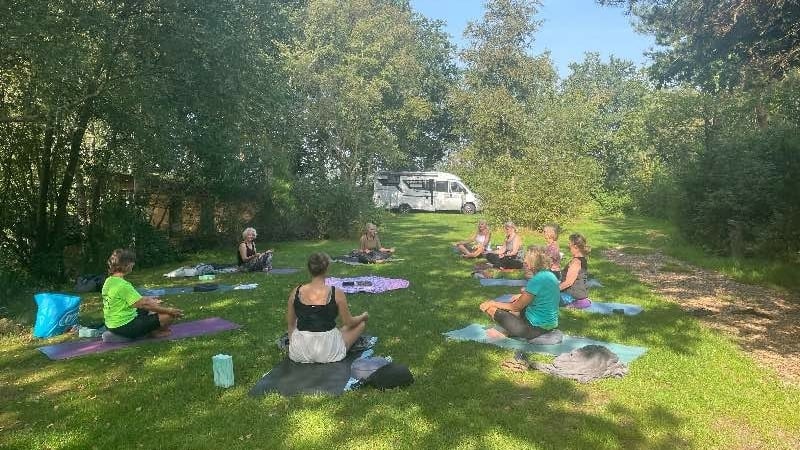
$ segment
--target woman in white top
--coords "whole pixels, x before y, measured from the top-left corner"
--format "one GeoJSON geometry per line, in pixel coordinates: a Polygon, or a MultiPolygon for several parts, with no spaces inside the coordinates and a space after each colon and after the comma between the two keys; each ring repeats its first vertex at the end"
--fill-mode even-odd
{"type": "Polygon", "coordinates": [[[477,229],[468,240],[461,241],[454,243],[454,245],[463,258],[475,258],[480,256],[489,250],[489,245],[491,241],[491,232],[486,221],[484,220],[480,220],[477,225],[477,229]]]}

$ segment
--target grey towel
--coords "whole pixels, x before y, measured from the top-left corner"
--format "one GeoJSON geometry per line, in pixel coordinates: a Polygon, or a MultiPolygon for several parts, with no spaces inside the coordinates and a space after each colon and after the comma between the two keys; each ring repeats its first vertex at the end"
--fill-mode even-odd
{"type": "Polygon", "coordinates": [[[531,367],[544,372],[561,377],[573,379],[584,384],[604,377],[621,377],[628,373],[627,365],[619,362],[617,355],[605,347],[598,345],[589,345],[557,356],[551,364],[533,363],[531,367]]]}

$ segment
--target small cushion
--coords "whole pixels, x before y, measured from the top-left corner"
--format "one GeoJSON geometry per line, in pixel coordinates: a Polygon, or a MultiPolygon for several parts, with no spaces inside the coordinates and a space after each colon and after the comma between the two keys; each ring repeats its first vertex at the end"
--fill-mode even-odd
{"type": "Polygon", "coordinates": [[[558,328],[534,338],[527,341],[532,344],[543,345],[549,345],[560,344],[563,340],[563,334],[558,328]]]}
{"type": "Polygon", "coordinates": [[[103,342],[110,343],[128,342],[132,340],[132,339],[122,336],[115,334],[110,331],[106,331],[102,333],[101,338],[103,342]]]}

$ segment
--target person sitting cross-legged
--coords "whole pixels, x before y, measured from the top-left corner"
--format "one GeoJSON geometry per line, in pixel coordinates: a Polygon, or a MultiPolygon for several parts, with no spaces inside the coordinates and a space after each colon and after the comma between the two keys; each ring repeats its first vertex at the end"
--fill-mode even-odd
{"type": "MultiPolygon", "coordinates": [[[[551,262],[545,248],[540,246],[530,246],[525,255],[524,262],[527,269],[531,270],[534,274],[520,294],[514,296],[508,303],[491,300],[482,303],[479,308],[488,315],[505,330],[505,335],[511,337],[517,337],[530,340],[557,328],[559,316],[559,284],[554,274],[549,270],[551,262]]],[[[502,333],[492,329],[486,333],[491,337],[503,337],[502,333]]]]}
{"type": "Polygon", "coordinates": [[[183,312],[178,309],[161,306],[161,300],[157,297],[142,296],[124,277],[131,272],[135,263],[135,255],[131,250],[123,249],[115,249],[107,261],[109,274],[104,283],[101,293],[103,304],[103,314],[105,324],[109,331],[116,335],[131,339],[140,338],[149,335],[153,337],[162,337],[171,334],[170,325],[176,319],[182,317],[183,312]]]}
{"type": "Polygon", "coordinates": [[[489,250],[491,235],[487,222],[484,220],[479,220],[476,230],[468,240],[456,242],[454,245],[457,251],[465,258],[476,258],[481,256],[489,250]]]}
{"type": "Polygon", "coordinates": [[[517,233],[517,229],[513,222],[509,221],[504,224],[506,235],[504,245],[495,253],[486,253],[486,260],[496,268],[515,269],[519,269],[523,268],[523,262],[517,257],[522,249],[522,239],[517,233]]]}
{"type": "Polygon", "coordinates": [[[331,260],[327,254],[321,252],[310,255],[307,265],[311,277],[311,281],[292,290],[289,295],[286,315],[289,340],[289,357],[292,361],[300,363],[324,363],[340,361],[346,356],[348,350],[364,332],[368,318],[368,312],[352,317],[344,292],[340,288],[326,286],[325,281],[331,260]],[[341,318],[342,326],[337,329],[336,322],[337,315],[341,318]]]}
{"type": "Polygon", "coordinates": [[[256,229],[249,227],[242,232],[243,241],[239,245],[237,251],[237,259],[241,271],[246,271],[250,272],[257,271],[268,271],[272,269],[272,264],[273,250],[269,249],[264,252],[257,252],[254,242],[257,236],[256,229]]]}

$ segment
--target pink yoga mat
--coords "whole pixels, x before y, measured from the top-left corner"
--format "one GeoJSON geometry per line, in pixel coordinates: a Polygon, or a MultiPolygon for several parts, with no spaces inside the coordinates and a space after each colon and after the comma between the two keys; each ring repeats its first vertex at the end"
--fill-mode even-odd
{"type": "Polygon", "coordinates": [[[409,281],[402,279],[396,279],[374,276],[364,276],[360,277],[342,278],[331,277],[325,278],[326,285],[338,287],[346,293],[356,293],[360,292],[369,293],[379,293],[391,290],[406,288],[409,286],[409,281]],[[354,283],[351,285],[346,285],[343,283],[354,283]]]}
{"type": "Polygon", "coordinates": [[[123,342],[107,343],[98,338],[86,340],[71,341],[37,348],[51,360],[61,360],[93,353],[99,353],[139,344],[192,337],[241,328],[238,324],[216,317],[188,322],[180,322],[171,326],[172,334],[166,337],[158,338],[146,338],[123,342]]]}

